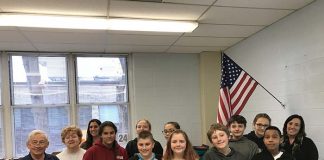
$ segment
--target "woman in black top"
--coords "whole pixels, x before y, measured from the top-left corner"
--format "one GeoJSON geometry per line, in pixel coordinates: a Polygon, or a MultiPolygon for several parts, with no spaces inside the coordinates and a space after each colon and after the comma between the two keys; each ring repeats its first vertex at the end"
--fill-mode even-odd
{"type": "Polygon", "coordinates": [[[310,138],[306,137],[305,128],[305,124],[303,118],[299,115],[295,114],[288,117],[284,124],[283,131],[284,139],[283,148],[284,148],[286,152],[288,152],[293,155],[293,157],[297,160],[318,160],[319,157],[317,148],[313,141],[310,138]]]}

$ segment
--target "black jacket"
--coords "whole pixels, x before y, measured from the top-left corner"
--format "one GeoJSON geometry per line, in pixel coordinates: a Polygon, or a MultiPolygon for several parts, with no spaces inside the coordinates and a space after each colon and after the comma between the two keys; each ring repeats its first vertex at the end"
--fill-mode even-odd
{"type": "Polygon", "coordinates": [[[319,157],[317,148],[313,141],[309,138],[305,137],[304,136],[301,142],[301,145],[299,150],[297,150],[295,154],[292,153],[292,149],[295,143],[289,144],[289,140],[285,140],[284,144],[283,145],[283,149],[287,152],[291,154],[297,160],[318,160],[319,157]]]}
{"type": "MultiPolygon", "coordinates": [[[[51,154],[44,153],[45,155],[45,156],[44,160],[59,160],[55,155],[51,155],[51,154]]],[[[19,159],[20,160],[33,160],[33,159],[31,155],[32,154],[29,154],[24,157],[19,159]]]]}
{"type": "MultiPolygon", "coordinates": [[[[274,160],[273,155],[272,157],[271,153],[266,150],[263,150],[263,151],[255,155],[252,159],[253,160],[274,160]]],[[[283,154],[276,160],[294,160],[292,156],[288,153],[287,152],[283,152],[283,154]]]]}

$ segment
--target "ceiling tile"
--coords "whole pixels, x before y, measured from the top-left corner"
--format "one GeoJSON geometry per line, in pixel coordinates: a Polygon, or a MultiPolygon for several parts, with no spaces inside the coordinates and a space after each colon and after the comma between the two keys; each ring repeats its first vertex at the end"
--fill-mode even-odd
{"type": "Polygon", "coordinates": [[[7,30],[9,31],[4,30],[0,30],[0,42],[18,42],[22,43],[20,42],[28,43],[28,41],[20,32],[12,30],[7,30]]]}
{"type": "Polygon", "coordinates": [[[105,49],[105,45],[95,44],[68,44],[58,43],[60,44],[54,43],[34,43],[35,46],[38,50],[39,51],[59,52],[101,52],[103,53],[105,49]]]}
{"type": "Polygon", "coordinates": [[[227,47],[225,46],[230,46],[238,42],[244,38],[222,38],[204,37],[182,37],[173,45],[178,46],[222,46],[227,47]]]}
{"type": "Polygon", "coordinates": [[[37,51],[30,43],[26,43],[12,42],[0,42],[0,48],[1,50],[10,51],[37,51]]]}
{"type": "Polygon", "coordinates": [[[165,51],[170,46],[157,46],[151,45],[153,46],[141,45],[126,45],[128,46],[122,45],[106,45],[106,47],[105,52],[110,53],[135,53],[133,52],[142,53],[161,53],[165,51]]]}
{"type": "Polygon", "coordinates": [[[104,44],[108,41],[107,40],[103,30],[102,33],[91,33],[63,32],[47,32],[27,31],[23,31],[23,32],[31,42],[36,43],[62,43],[60,44],[67,43],[74,43],[93,44],[104,44]]]}
{"type": "Polygon", "coordinates": [[[0,3],[0,7],[3,12],[18,12],[33,13],[50,14],[71,15],[75,15],[98,16],[107,16],[108,1],[106,0],[1,0],[0,3]]]}
{"type": "Polygon", "coordinates": [[[191,4],[206,5],[210,5],[216,0],[163,0],[163,2],[172,3],[176,3],[187,4],[191,4]]]}
{"type": "Polygon", "coordinates": [[[53,1],[45,0],[0,0],[0,12],[10,12],[33,13],[77,15],[134,18],[162,19],[181,20],[194,20],[200,23],[199,27],[191,33],[170,33],[148,32],[118,31],[55,29],[26,28],[20,27],[0,27],[0,50],[37,51],[68,52],[98,52],[121,53],[132,53],[136,52],[147,53],[199,53],[202,51],[216,51],[223,50],[249,36],[261,30],[265,27],[273,23],[314,0],[165,0],[161,3],[147,2],[143,2],[131,0],[57,0],[53,1]]]}
{"type": "Polygon", "coordinates": [[[210,47],[206,46],[204,47],[199,47],[183,46],[172,46],[172,47],[168,49],[167,53],[200,53],[204,51],[219,51],[224,50],[228,47],[210,47]]]}
{"type": "Polygon", "coordinates": [[[198,28],[197,28],[191,33],[185,33],[185,36],[200,36],[219,37],[247,37],[254,33],[255,33],[265,27],[263,26],[252,26],[232,25],[218,25],[204,24],[200,24],[198,28]]]}
{"type": "Polygon", "coordinates": [[[259,8],[268,8],[287,9],[298,9],[314,1],[315,0],[217,0],[217,2],[213,5],[220,6],[225,6],[240,7],[259,8]]]}
{"type": "Polygon", "coordinates": [[[207,8],[207,6],[189,5],[175,4],[159,3],[145,2],[123,1],[111,1],[110,5],[110,9],[109,16],[112,17],[121,17],[136,18],[159,19],[185,20],[197,20],[200,16],[207,8]]]}
{"type": "Polygon", "coordinates": [[[17,31],[17,27],[12,27],[4,26],[0,26],[0,31],[2,30],[9,31],[7,30],[17,31]]]}
{"type": "Polygon", "coordinates": [[[222,7],[212,7],[205,13],[199,21],[199,22],[203,23],[222,24],[227,24],[248,25],[269,25],[286,16],[292,12],[294,11],[292,10],[284,10],[262,9],[242,8],[222,7]]]}
{"type": "Polygon", "coordinates": [[[109,34],[108,37],[108,44],[128,45],[166,45],[170,45],[174,43],[178,37],[179,36],[157,36],[139,35],[119,35],[109,34]]]}

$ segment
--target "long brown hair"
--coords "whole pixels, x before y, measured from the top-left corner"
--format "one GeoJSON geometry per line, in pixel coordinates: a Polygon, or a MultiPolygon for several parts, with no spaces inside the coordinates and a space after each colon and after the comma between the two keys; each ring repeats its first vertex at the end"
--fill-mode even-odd
{"type": "Polygon", "coordinates": [[[172,137],[176,134],[182,134],[185,139],[186,143],[186,148],[184,152],[184,156],[183,158],[187,160],[195,160],[199,158],[195,151],[194,150],[190,141],[187,135],[184,131],[180,130],[175,130],[170,136],[167,142],[166,152],[165,153],[163,157],[164,160],[171,160],[174,156],[174,154],[171,148],[171,141],[172,137]]]}

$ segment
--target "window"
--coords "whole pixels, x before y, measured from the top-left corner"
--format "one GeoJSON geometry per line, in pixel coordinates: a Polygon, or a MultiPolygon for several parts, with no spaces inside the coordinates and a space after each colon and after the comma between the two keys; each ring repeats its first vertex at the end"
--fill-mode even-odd
{"type": "Polygon", "coordinates": [[[49,137],[50,145],[47,151],[49,153],[60,150],[64,147],[61,142],[60,135],[62,127],[69,125],[69,102],[67,74],[67,66],[66,57],[27,56],[17,56],[13,55],[11,58],[11,82],[13,115],[14,145],[15,156],[18,157],[25,155],[28,153],[26,146],[27,133],[35,129],[40,129],[45,131],[49,137]]]}
{"type": "Polygon", "coordinates": [[[128,132],[128,109],[127,74],[126,57],[77,57],[77,99],[79,116],[78,121],[81,128],[85,130],[87,129],[88,120],[95,118],[105,121],[109,120],[115,123],[118,129],[117,138],[118,143],[125,147],[127,142],[128,132]]]}
{"type": "Polygon", "coordinates": [[[2,116],[8,114],[12,114],[12,120],[7,120],[11,122],[13,132],[12,139],[12,147],[8,152],[12,152],[15,158],[21,157],[28,154],[28,150],[26,146],[27,137],[29,132],[35,129],[40,129],[46,132],[49,137],[50,144],[46,151],[48,153],[60,151],[65,147],[61,140],[60,134],[63,127],[70,125],[74,121],[86,134],[87,125],[89,120],[95,118],[105,121],[109,120],[115,123],[118,128],[117,139],[118,143],[125,147],[128,140],[129,120],[128,111],[129,105],[128,98],[127,69],[126,56],[112,56],[106,57],[102,55],[98,56],[72,55],[65,55],[53,53],[49,55],[26,53],[20,54],[15,52],[4,55],[9,58],[10,62],[9,71],[5,71],[10,77],[3,77],[10,79],[10,99],[3,102],[4,106],[0,105],[0,159],[5,157],[4,144],[3,140],[4,138],[3,131],[7,127],[2,122],[2,116]],[[11,110],[4,110],[3,107],[11,107],[11,110]],[[69,84],[77,84],[74,86],[69,86],[69,84]],[[71,75],[76,75],[70,79],[71,75]],[[76,91],[71,90],[76,88],[76,91]]]}

